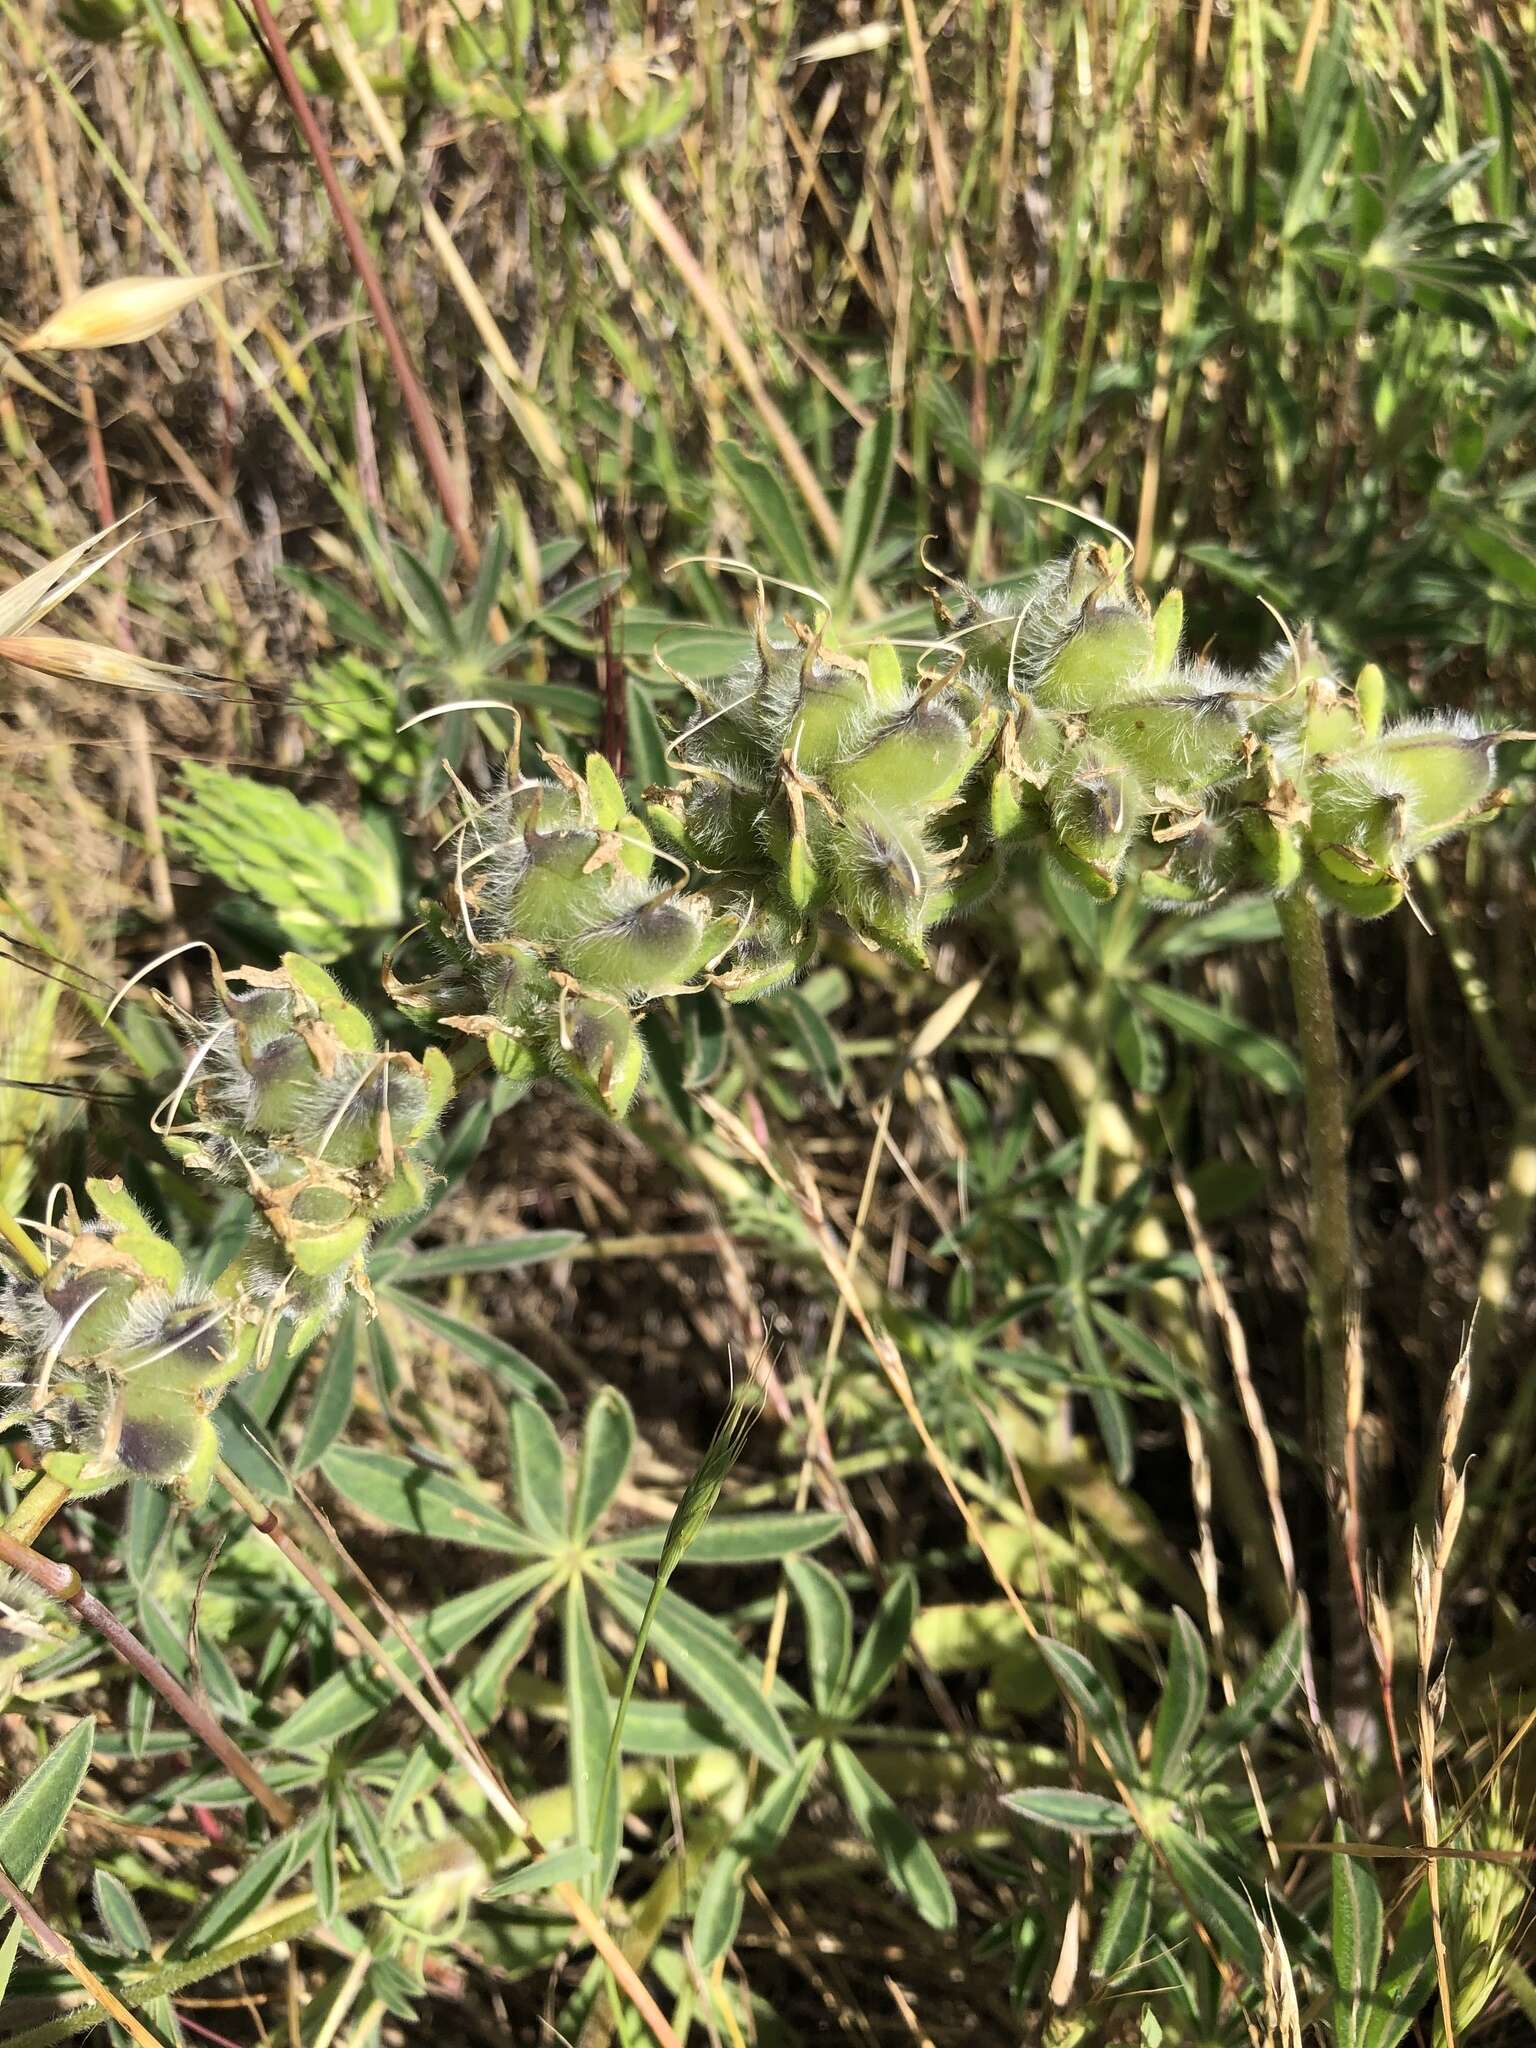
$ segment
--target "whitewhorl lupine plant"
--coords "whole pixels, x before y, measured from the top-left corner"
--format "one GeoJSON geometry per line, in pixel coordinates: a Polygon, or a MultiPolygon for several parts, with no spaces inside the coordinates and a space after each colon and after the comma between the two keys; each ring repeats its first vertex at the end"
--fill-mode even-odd
{"type": "MultiPolygon", "coordinates": [[[[1383,677],[1369,667],[1347,688],[1307,632],[1246,679],[1182,651],[1178,597],[1151,611],[1119,552],[1091,543],[1010,594],[934,596],[942,641],[911,677],[888,642],[859,657],[830,645],[824,626],[775,643],[759,610],[757,654],[745,669],[709,691],[677,742],[685,781],[634,806],[604,758],[590,756],[583,775],[547,752],[544,776],[524,774],[514,752],[501,786],[452,834],[452,871],[434,918],[442,971],[390,990],[419,1019],[482,1039],[494,1068],[515,1079],[556,1074],[616,1116],[629,1109],[644,1070],[638,1015],[648,1002],[711,985],[736,1003],[769,993],[809,965],[823,918],[836,915],[866,944],[921,964],[928,930],[987,885],[1011,850],[1034,844],[1089,893],[1107,898],[1130,879],[1159,902],[1205,904],[1232,890],[1316,896],[1353,916],[1377,916],[1401,903],[1414,857],[1498,807],[1494,735],[1458,718],[1423,717],[1383,730],[1383,677]]],[[[254,1198],[248,1240],[214,1282],[197,1284],[116,1183],[90,1183],[96,1219],[69,1218],[47,1274],[10,1280],[0,1301],[0,1373],[68,1485],[95,1489],[132,1474],[200,1495],[217,1459],[209,1414],[230,1382],[267,1361],[280,1324],[299,1348],[330,1323],[349,1288],[367,1295],[366,1248],[375,1224],[411,1213],[426,1192],[420,1148],[453,1089],[448,1058],[381,1049],[369,1020],[314,963],[289,953],[275,970],[213,971],[216,1000],[164,1116],[167,1147],[192,1170],[254,1198]]]]}
{"type": "Polygon", "coordinates": [[[83,1222],[70,1202],[46,1271],[9,1278],[0,1294],[0,1380],[7,1420],[23,1414],[42,1450],[48,1475],[78,1492],[93,1492],[132,1477],[172,1485],[189,1501],[204,1496],[219,1454],[211,1413],[234,1380],[267,1364],[280,1331],[299,1350],[333,1319],[349,1289],[368,1295],[365,1249],[375,1225],[411,1213],[426,1197],[426,1173],[419,1150],[453,1089],[449,1063],[434,1047],[421,1059],[379,1047],[369,1021],[316,965],[290,954],[277,969],[212,970],[216,1002],[207,1018],[184,1021],[195,1040],[183,1078],[164,1107],[165,1143],[183,1164],[212,1181],[248,1192],[254,1205],[246,1239],[223,1270],[208,1284],[191,1277],[180,1251],[152,1228],[118,1180],[86,1183],[96,1215],[83,1222]]]}
{"type": "Polygon", "coordinates": [[[1402,903],[1413,859],[1498,808],[1495,734],[1456,716],[1424,716],[1383,730],[1384,677],[1371,665],[1346,685],[1306,628],[1254,674],[1240,677],[1182,649],[1182,601],[1173,593],[1154,611],[1129,577],[1125,551],[1088,543],[1011,593],[934,593],[941,638],[912,675],[886,641],[857,656],[834,645],[825,620],[773,640],[760,602],[754,658],[718,684],[689,684],[701,707],[673,744],[684,779],[633,804],[604,758],[589,756],[584,775],[547,752],[543,777],[524,773],[514,747],[501,787],[467,811],[451,840],[453,867],[431,919],[444,967],[420,983],[391,982],[391,993],[414,1015],[482,1038],[497,1069],[513,1078],[560,1075],[617,1116],[629,1108],[644,1069],[638,1014],[649,1001],[710,985],[735,1004],[785,986],[812,961],[822,920],[834,916],[868,946],[922,965],[928,931],[985,892],[1016,850],[1037,846],[1074,883],[1102,900],[1130,881],[1160,904],[1204,906],[1231,892],[1312,898],[1355,917],[1377,917],[1402,903]]]}

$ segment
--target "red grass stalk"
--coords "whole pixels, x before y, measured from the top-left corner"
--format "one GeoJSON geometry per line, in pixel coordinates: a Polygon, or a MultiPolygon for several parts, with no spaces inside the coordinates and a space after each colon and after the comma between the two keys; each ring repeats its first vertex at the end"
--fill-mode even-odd
{"type": "Polygon", "coordinates": [[[385,293],[374,258],[342,187],[324,133],[295,70],[268,0],[249,0],[273,66],[318,171],[335,218],[386,345],[415,437],[426,463],[445,518],[461,556],[472,569],[479,558],[443,440],[385,293]]]}

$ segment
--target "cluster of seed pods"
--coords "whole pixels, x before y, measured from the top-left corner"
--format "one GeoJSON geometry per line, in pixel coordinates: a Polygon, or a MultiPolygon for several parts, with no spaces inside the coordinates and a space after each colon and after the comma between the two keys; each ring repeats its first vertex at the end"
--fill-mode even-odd
{"type": "Polygon", "coordinates": [[[482,1038],[496,1070],[519,1081],[548,1072],[567,1080],[612,1114],[622,1115],[631,1101],[645,1064],[636,1016],[646,1002],[695,987],[737,936],[737,920],[688,885],[687,865],[656,844],[646,822],[632,811],[616,776],[601,756],[590,756],[583,776],[554,755],[544,755],[547,776],[528,777],[512,761],[502,785],[485,804],[471,804],[456,834],[452,882],[436,909],[433,925],[443,963],[441,972],[413,985],[392,980],[391,993],[406,1011],[482,1038]]]}
{"type": "Polygon", "coordinates": [[[452,1090],[450,1062],[435,1048],[422,1058],[379,1049],[370,1022],[315,965],[291,954],[274,970],[214,971],[216,1010],[198,1023],[188,1069],[162,1111],[166,1147],[193,1171],[252,1197],[251,1226],[233,1259],[210,1284],[189,1277],[179,1249],[153,1230],[118,1181],[87,1182],[96,1215],[83,1223],[72,1207],[50,1241],[54,1261],[40,1278],[13,1278],[0,1293],[0,1378],[8,1415],[24,1414],[56,1475],[85,1490],[133,1477],[174,1485],[189,1499],[205,1491],[218,1453],[211,1412],[235,1378],[266,1363],[280,1335],[297,1350],[331,1321],[349,1287],[368,1294],[364,1250],[375,1226],[420,1207],[428,1180],[420,1149],[452,1090]]]}
{"type": "MultiPolygon", "coordinates": [[[[1496,736],[1449,717],[1383,727],[1383,678],[1369,667],[1347,688],[1306,633],[1253,675],[1241,678],[1183,650],[1179,599],[1151,611],[1117,553],[1093,544],[1039,574],[1021,593],[935,596],[940,638],[911,676],[889,643],[856,658],[816,630],[770,640],[761,606],[754,658],[720,685],[694,686],[701,708],[674,744],[684,780],[633,805],[607,762],[592,755],[582,773],[547,753],[542,776],[524,774],[514,747],[503,782],[484,802],[467,798],[431,927],[436,971],[414,984],[387,977],[394,1000],[427,1026],[476,1038],[504,1076],[559,1075],[612,1115],[625,1114],[644,1071],[640,1016],[647,1003],[712,986],[733,1003],[765,995],[806,968],[829,916],[869,946],[920,964],[929,930],[995,879],[1014,849],[1030,844],[1099,899],[1130,883],[1160,903],[1203,904],[1229,892],[1310,889],[1347,914],[1375,917],[1402,901],[1414,857],[1496,807],[1496,736]]],[[[276,969],[212,973],[216,1000],[156,1126],[186,1167],[252,1197],[251,1229],[217,1280],[198,1283],[115,1182],[88,1183],[97,1214],[54,1230],[49,1272],[0,1289],[0,1415],[26,1412],[58,1475],[90,1488],[135,1475],[199,1496],[217,1458],[210,1413],[234,1378],[265,1363],[280,1332],[297,1349],[329,1323],[350,1288],[368,1296],[365,1253],[374,1226],[419,1207],[428,1181],[421,1150],[454,1086],[447,1055],[382,1049],[368,1020],[311,961],[288,954],[276,969]]]]}
{"type": "Polygon", "coordinates": [[[1077,883],[1099,899],[1113,895],[1129,873],[1153,900],[1202,905],[1230,892],[1282,892],[1308,885],[1327,903],[1358,918],[1380,915],[1401,903],[1416,856],[1498,806],[1495,753],[1500,738],[1456,717],[1427,717],[1383,729],[1384,681],[1371,665],[1347,688],[1306,631],[1255,674],[1240,677],[1181,649],[1182,604],[1175,594],[1152,612],[1115,552],[1089,545],[1041,574],[1020,596],[975,595],[961,587],[956,605],[936,598],[938,622],[1001,694],[1008,708],[985,774],[985,827],[996,847],[1035,842],[1077,883]]]}
{"type": "Polygon", "coordinates": [[[867,945],[921,965],[930,928],[991,886],[1017,848],[1035,845],[1076,884],[1102,900],[1131,878],[1147,897],[1168,904],[1206,904],[1229,892],[1311,890],[1353,916],[1377,916],[1401,902],[1414,856],[1494,807],[1497,738],[1453,718],[1420,719],[1383,731],[1384,679],[1369,667],[1347,688],[1305,631],[1255,674],[1242,678],[1182,649],[1182,602],[1174,594],[1154,612],[1128,577],[1124,552],[1092,544],[1042,571],[1019,593],[977,595],[959,584],[934,599],[940,637],[909,675],[893,644],[876,642],[860,657],[836,647],[823,625],[771,639],[760,602],[754,655],[716,684],[689,683],[699,710],[672,745],[683,779],[632,804],[604,759],[590,756],[584,776],[547,753],[543,777],[523,774],[514,749],[503,785],[455,829],[452,881],[433,915],[441,971],[390,991],[414,1015],[482,1038],[494,1065],[508,1076],[561,1075],[615,1115],[631,1103],[644,1066],[638,1016],[649,1001],[711,985],[730,1002],[748,1002],[790,982],[812,959],[823,922],[832,917],[867,945]]]}
{"type": "Polygon", "coordinates": [[[833,913],[870,945],[921,963],[926,931],[948,908],[958,852],[941,844],[940,824],[999,734],[1003,698],[984,671],[961,657],[909,680],[892,645],[879,642],[864,660],[830,650],[819,635],[802,631],[786,646],[770,642],[760,613],[754,662],[713,689],[694,686],[701,710],[675,743],[687,779],[681,792],[653,799],[649,816],[735,917],[741,934],[717,981],[730,1000],[749,1000],[787,982],[808,963],[822,916],[833,913]]]}

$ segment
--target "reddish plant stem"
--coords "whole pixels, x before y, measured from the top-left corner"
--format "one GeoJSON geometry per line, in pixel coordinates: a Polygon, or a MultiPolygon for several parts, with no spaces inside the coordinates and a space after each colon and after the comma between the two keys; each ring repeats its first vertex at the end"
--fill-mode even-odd
{"type": "Polygon", "coordinates": [[[327,141],[293,65],[268,0],[249,0],[275,71],[309,151],[313,157],[333,213],[384,340],[413,431],[424,458],[446,520],[462,558],[472,569],[479,559],[442,436],[428,403],[380,279],[378,268],[339,179],[327,141]]]}
{"type": "Polygon", "coordinates": [[[44,1591],[67,1606],[106,1641],[119,1657],[151,1686],[258,1803],[279,1828],[290,1828],[298,1816],[288,1800],[268,1786],[240,1749],[209,1714],[175,1678],[99,1600],[85,1589],[74,1568],[55,1563],[0,1531],[0,1562],[23,1574],[44,1591]]]}
{"type": "Polygon", "coordinates": [[[162,2048],[161,2042],[84,1963],[67,1939],[56,1931],[4,1870],[0,1868],[0,1901],[13,1910],[42,1954],[61,1964],[103,2009],[142,2048],[162,2048]]]}

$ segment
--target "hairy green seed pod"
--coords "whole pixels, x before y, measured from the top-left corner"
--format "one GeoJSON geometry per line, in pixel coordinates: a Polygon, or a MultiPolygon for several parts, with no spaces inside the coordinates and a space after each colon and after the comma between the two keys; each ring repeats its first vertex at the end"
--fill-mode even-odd
{"type": "Polygon", "coordinates": [[[578,982],[589,988],[612,993],[653,996],[687,981],[707,963],[711,950],[729,937],[710,917],[707,902],[701,897],[662,896],[645,901],[617,918],[591,928],[567,943],[562,957],[578,982]]]}
{"type": "Polygon", "coordinates": [[[1093,895],[1105,899],[1115,893],[1120,868],[1140,814],[1142,795],[1135,777],[1125,765],[1084,746],[1066,759],[1047,788],[1054,852],[1068,873],[1093,895]]]}
{"type": "Polygon", "coordinates": [[[1049,709],[1086,712],[1136,694],[1155,678],[1155,638],[1144,605],[1098,597],[1088,601],[1076,624],[1030,688],[1034,702],[1049,709]]]}
{"type": "Polygon", "coordinates": [[[861,663],[819,653],[809,649],[799,666],[799,696],[786,733],[783,748],[800,771],[817,777],[834,764],[879,713],[868,669],[861,663]]]}
{"type": "Polygon", "coordinates": [[[1447,720],[1429,720],[1395,728],[1377,743],[1382,774],[1401,794],[1405,856],[1410,860],[1488,809],[1496,785],[1496,738],[1447,720]]]}
{"type": "Polygon", "coordinates": [[[1163,695],[1100,707],[1086,720],[1089,733],[1128,763],[1146,788],[1196,794],[1231,777],[1244,761],[1246,730],[1234,693],[1215,692],[1163,695]]]}
{"type": "Polygon", "coordinates": [[[83,1225],[70,1209],[70,1231],[60,1252],[43,1277],[9,1279],[0,1291],[0,1410],[9,1419],[24,1418],[58,1474],[87,1491],[134,1476],[177,1485],[189,1497],[201,1497],[215,1457],[206,1411],[240,1368],[238,1317],[232,1304],[186,1278],[179,1252],[152,1230],[118,1181],[88,1182],[98,1215],[83,1225]]]}
{"type": "Polygon", "coordinates": [[[851,821],[834,839],[830,893],[833,904],[857,933],[881,943],[917,965],[927,960],[922,937],[938,908],[933,900],[939,869],[920,829],[873,813],[851,821]]]}
{"type": "Polygon", "coordinates": [[[977,748],[960,716],[941,699],[919,700],[875,732],[853,757],[829,770],[825,779],[835,802],[857,809],[861,801],[887,814],[920,812],[948,802],[976,759],[977,748]]]}
{"type": "Polygon", "coordinates": [[[644,1071],[644,1049],[638,1028],[623,1003],[597,995],[574,995],[559,1009],[555,1036],[550,1051],[553,1068],[578,1086],[608,1114],[623,1117],[630,1105],[644,1071]]]}

